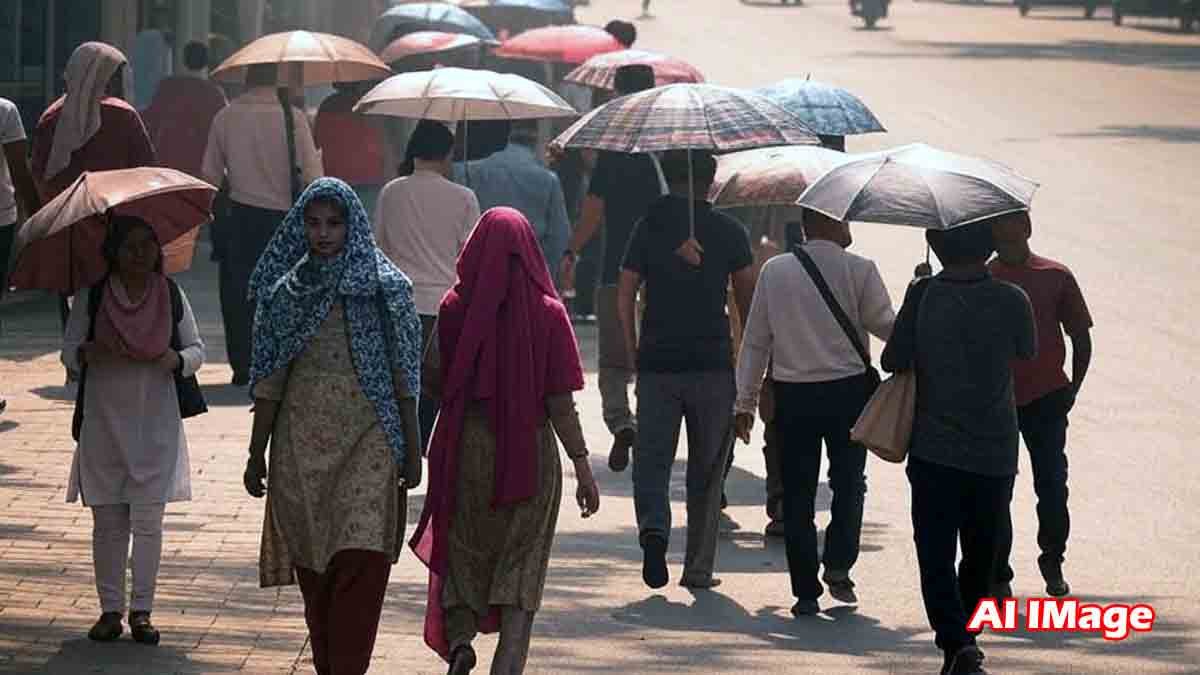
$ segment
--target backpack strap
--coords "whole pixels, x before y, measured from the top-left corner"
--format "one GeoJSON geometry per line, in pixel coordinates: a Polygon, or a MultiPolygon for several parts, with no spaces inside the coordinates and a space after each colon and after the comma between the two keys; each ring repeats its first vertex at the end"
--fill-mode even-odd
{"type": "Polygon", "coordinates": [[[869,353],[863,344],[853,324],[840,305],[817,266],[808,253],[801,246],[793,247],[794,256],[802,263],[829,309],[865,365],[869,370],[872,366],[869,353]]]}

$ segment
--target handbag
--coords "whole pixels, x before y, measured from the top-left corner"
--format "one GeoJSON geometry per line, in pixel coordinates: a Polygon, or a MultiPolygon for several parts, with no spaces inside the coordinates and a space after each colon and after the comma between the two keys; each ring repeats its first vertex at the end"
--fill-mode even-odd
{"type": "Polygon", "coordinates": [[[868,392],[873,394],[880,383],[880,376],[878,371],[872,364],[869,353],[861,340],[857,330],[836,299],[823,276],[810,255],[799,246],[795,246],[792,253],[803,265],[826,304],[864,364],[868,381],[868,392]]]}
{"type": "MultiPolygon", "coordinates": [[[[181,372],[182,362],[180,368],[175,371],[174,378],[181,419],[186,419],[207,412],[208,408],[196,375],[183,376],[181,372]]],[[[176,283],[167,277],[172,311],[172,330],[169,347],[177,352],[181,351],[181,340],[178,334],[178,325],[183,317],[182,295],[176,283]]],[[[72,436],[75,441],[79,441],[83,419],[86,382],[88,369],[85,363],[81,368],[79,378],[72,424],[72,436]]],[[[89,322],[87,336],[89,342],[95,338],[95,322],[107,277],[88,290],[88,304],[89,322]]]]}

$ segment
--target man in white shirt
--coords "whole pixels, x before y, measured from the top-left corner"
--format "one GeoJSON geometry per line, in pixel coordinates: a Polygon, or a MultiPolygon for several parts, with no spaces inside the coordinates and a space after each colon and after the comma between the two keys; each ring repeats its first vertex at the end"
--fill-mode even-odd
{"type": "Polygon", "coordinates": [[[818,597],[825,591],[818,577],[815,499],[820,471],[820,448],[823,440],[830,460],[829,481],[833,496],[830,524],[825,535],[823,578],[834,598],[849,603],[858,602],[849,573],[858,556],[865,494],[866,448],[850,441],[849,431],[878,383],[878,374],[870,364],[868,333],[886,341],[895,319],[892,303],[874,262],[846,251],[852,240],[848,224],[805,210],[803,227],[805,242],[790,253],[772,258],[761,272],[746,325],[737,368],[736,424],[739,437],[747,442],[766,366],[771,362],[784,489],[785,537],[793,595],[798,599],[792,610],[796,616],[819,613],[818,597]],[[855,342],[839,322],[805,263],[807,256],[851,326],[855,342]]]}
{"type": "MultiPolygon", "coordinates": [[[[9,100],[0,97],[0,143],[4,156],[0,163],[0,300],[8,288],[7,271],[19,213],[18,204],[29,214],[40,208],[40,201],[28,163],[28,146],[24,129],[17,107],[9,100]]],[[[6,401],[0,396],[0,414],[5,410],[6,401]]]]}
{"type": "MultiPolygon", "coordinates": [[[[384,252],[410,279],[413,285],[414,303],[421,318],[426,349],[430,349],[430,341],[442,298],[455,282],[457,257],[480,216],[479,204],[474,191],[451,181],[454,135],[443,123],[422,119],[413,132],[406,150],[405,175],[388,183],[379,195],[373,220],[377,243],[384,252]]],[[[419,410],[423,444],[428,444],[439,405],[436,388],[431,388],[427,380],[423,384],[419,410]]]]}
{"type": "Polygon", "coordinates": [[[220,296],[227,352],[235,386],[244,386],[249,380],[251,333],[254,308],[247,300],[249,279],[262,252],[294,201],[293,173],[298,172],[300,189],[324,173],[308,119],[300,109],[290,106],[296,161],[290,163],[285,116],[279,95],[275,65],[251,66],[246,79],[248,91],[217,113],[213,120],[201,168],[203,179],[218,187],[227,181],[231,206],[228,218],[220,218],[213,222],[213,257],[220,264],[220,296]]]}

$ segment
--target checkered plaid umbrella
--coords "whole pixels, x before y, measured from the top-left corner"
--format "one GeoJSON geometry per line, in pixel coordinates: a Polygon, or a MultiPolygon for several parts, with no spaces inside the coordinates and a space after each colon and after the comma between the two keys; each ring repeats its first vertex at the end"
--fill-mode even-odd
{"type": "Polygon", "coordinates": [[[664,151],[674,149],[704,149],[716,151],[729,151],[780,145],[806,145],[819,143],[817,136],[800,118],[762,96],[745,90],[701,84],[676,84],[644,91],[614,100],[596,109],[576,122],[550,144],[553,148],[562,149],[573,147],[632,153],[664,151]]]}
{"type": "Polygon", "coordinates": [[[647,65],[653,69],[657,86],[681,83],[702,83],[705,79],[698,69],[683,60],[657,53],[631,49],[594,56],[568,74],[563,80],[599,89],[613,90],[617,69],[626,65],[647,65]]]}

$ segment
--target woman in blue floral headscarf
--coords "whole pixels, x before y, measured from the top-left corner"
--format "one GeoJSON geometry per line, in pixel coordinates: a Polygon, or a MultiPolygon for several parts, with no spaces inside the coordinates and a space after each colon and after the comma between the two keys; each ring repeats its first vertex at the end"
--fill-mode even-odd
{"type": "Polygon", "coordinates": [[[250,281],[251,300],[256,302],[250,388],[255,401],[250,457],[243,480],[252,497],[268,496],[259,567],[263,587],[300,583],[317,673],[366,673],[370,660],[391,566],[398,560],[406,522],[406,490],[420,484],[421,464],[417,411],[421,333],[409,280],[377,249],[365,211],[352,189],[340,180],[325,177],[312,183],[295,204],[265,250],[250,281]],[[269,478],[264,454],[269,442],[271,453],[269,478]]]}

